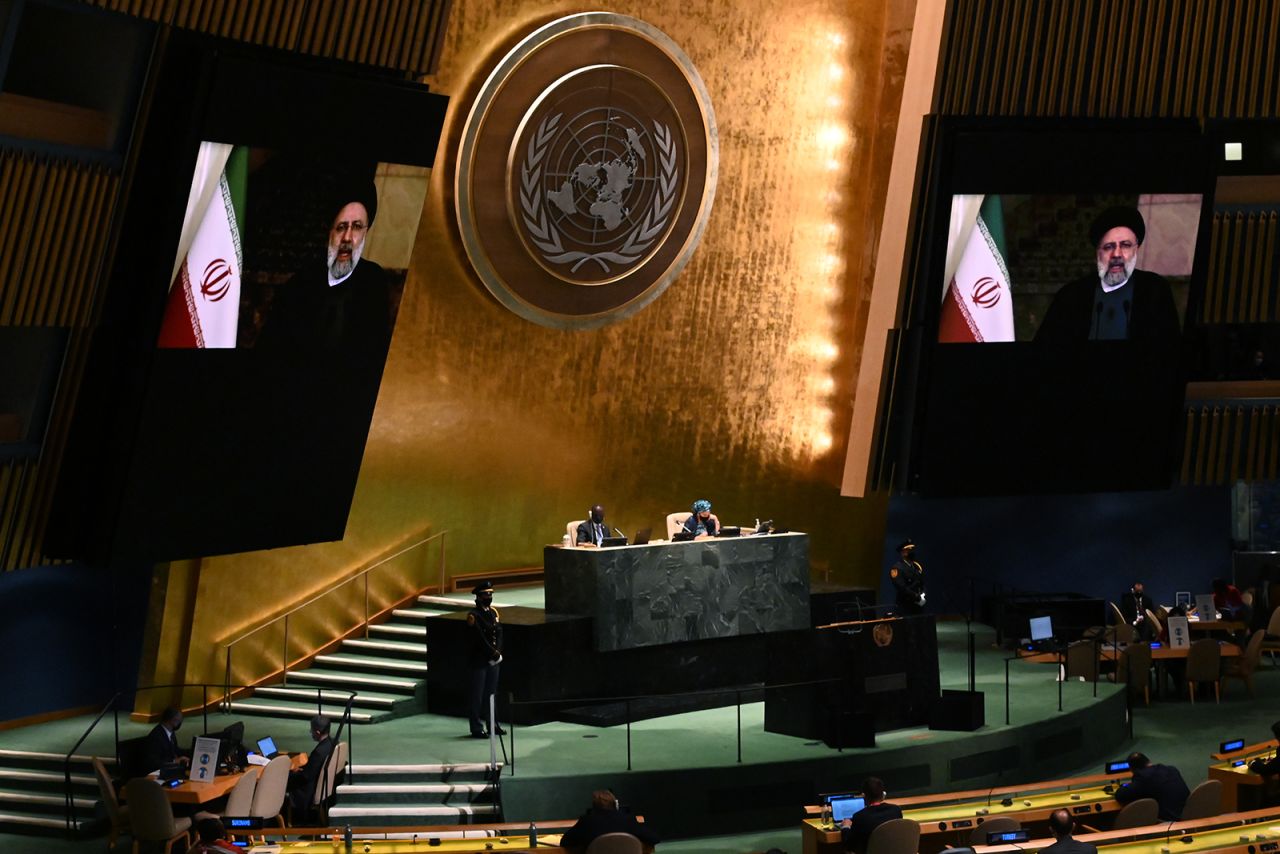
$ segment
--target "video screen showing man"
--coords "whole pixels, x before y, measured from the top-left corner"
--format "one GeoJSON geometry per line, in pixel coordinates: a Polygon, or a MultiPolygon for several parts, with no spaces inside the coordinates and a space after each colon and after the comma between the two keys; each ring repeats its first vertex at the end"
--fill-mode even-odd
{"type": "Polygon", "coordinates": [[[949,225],[938,339],[939,343],[1046,342],[1053,344],[1113,340],[1175,342],[1179,337],[1192,272],[1203,197],[1197,194],[1072,195],[1064,194],[953,195],[949,225]]]}
{"type": "Polygon", "coordinates": [[[1180,333],[1178,313],[1169,284],[1161,275],[1137,267],[1140,251],[1146,235],[1146,224],[1140,212],[1134,207],[1114,206],[1101,213],[1089,227],[1089,241],[1096,255],[1096,275],[1087,274],[1066,285],[1056,294],[1034,340],[1048,343],[1115,340],[1175,341],[1180,333]]]}
{"type": "Polygon", "coordinates": [[[163,348],[245,349],[250,348],[355,350],[384,355],[397,312],[428,187],[430,170],[349,156],[337,157],[319,152],[284,151],[204,141],[199,149],[158,345],[163,348]]]}

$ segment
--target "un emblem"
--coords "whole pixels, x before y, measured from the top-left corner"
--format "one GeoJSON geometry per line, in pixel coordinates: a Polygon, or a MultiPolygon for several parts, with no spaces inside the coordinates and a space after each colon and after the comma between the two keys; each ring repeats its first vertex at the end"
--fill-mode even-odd
{"type": "Polygon", "coordinates": [[[505,306],[532,321],[562,328],[592,328],[638,311],[658,296],[683,268],[697,245],[713,202],[718,152],[714,118],[706,92],[691,63],[665,35],[641,21],[608,13],[589,13],[560,19],[532,33],[498,63],[471,109],[460,145],[455,186],[459,227],[468,256],[486,288],[505,306]],[[494,205],[492,191],[500,186],[506,205],[494,205]]]}

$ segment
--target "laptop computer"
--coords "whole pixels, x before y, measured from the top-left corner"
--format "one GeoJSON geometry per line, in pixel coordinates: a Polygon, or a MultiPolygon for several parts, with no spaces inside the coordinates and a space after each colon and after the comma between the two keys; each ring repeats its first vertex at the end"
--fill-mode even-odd
{"type": "Polygon", "coordinates": [[[727,526],[722,528],[717,536],[722,538],[733,537],[737,537],[741,535],[741,528],[738,526],[727,526]]]}
{"type": "Polygon", "coordinates": [[[680,530],[673,534],[671,538],[671,542],[685,542],[692,541],[696,538],[694,533],[686,530],[680,530]]]}
{"type": "Polygon", "coordinates": [[[838,823],[850,818],[865,808],[865,798],[857,795],[841,795],[831,797],[828,801],[834,822],[838,823]]]}
{"type": "Polygon", "coordinates": [[[634,545],[644,545],[649,543],[652,530],[651,528],[643,528],[638,530],[632,543],[634,545]]]}
{"type": "Polygon", "coordinates": [[[268,759],[272,759],[279,755],[281,755],[272,737],[268,736],[257,741],[257,745],[259,753],[268,759]]]}
{"type": "Polygon", "coordinates": [[[602,548],[607,548],[624,546],[628,544],[626,537],[606,537],[602,539],[600,546],[602,548]]]}

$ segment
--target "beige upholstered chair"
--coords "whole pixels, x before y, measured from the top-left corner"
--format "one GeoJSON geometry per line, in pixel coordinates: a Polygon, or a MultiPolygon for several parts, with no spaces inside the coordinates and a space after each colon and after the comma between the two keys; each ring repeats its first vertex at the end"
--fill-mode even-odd
{"type": "MultiPolygon", "coordinates": [[[[1065,664],[1066,668],[1066,679],[1082,678],[1089,682],[1097,681],[1099,670],[1099,645],[1093,640],[1081,640],[1068,644],[1065,664]]],[[[987,844],[983,841],[975,844],[987,844]]]]}
{"type": "Polygon", "coordinates": [[[116,795],[114,785],[101,759],[97,757],[92,757],[91,762],[99,788],[102,801],[110,822],[110,828],[108,832],[108,849],[114,849],[118,836],[123,833],[131,833],[128,808],[120,805],[116,795]]]}
{"type": "Polygon", "coordinates": [[[255,789],[249,815],[267,820],[274,819],[281,828],[285,827],[282,811],[286,795],[291,762],[289,756],[283,755],[273,759],[263,768],[255,789]]]}
{"type": "Polygon", "coordinates": [[[618,832],[604,834],[593,840],[586,848],[586,854],[642,854],[643,846],[638,838],[630,834],[618,832]]]}
{"type": "Polygon", "coordinates": [[[1182,820],[1186,821],[1216,817],[1222,813],[1222,799],[1223,783],[1218,780],[1206,780],[1198,785],[1190,794],[1185,804],[1182,815],[1182,820]]]}
{"type": "Polygon", "coordinates": [[[250,766],[231,790],[224,810],[219,813],[197,812],[194,820],[199,821],[206,818],[221,818],[229,816],[238,817],[245,817],[251,815],[252,804],[261,770],[261,766],[250,766]]]}
{"type": "Polygon", "coordinates": [[[1276,607],[1272,613],[1265,631],[1265,638],[1261,645],[1261,650],[1267,653],[1274,667],[1276,652],[1280,650],[1280,607],[1276,607]]]}
{"type": "Polygon", "coordinates": [[[1019,821],[1011,817],[996,817],[989,819],[976,827],[970,834],[970,846],[987,845],[988,833],[999,833],[1020,830],[1021,826],[1019,821]]]}
{"type": "Polygon", "coordinates": [[[1195,703],[1195,688],[1197,683],[1208,682],[1213,684],[1216,702],[1220,701],[1221,657],[1218,642],[1211,638],[1203,638],[1193,642],[1188,651],[1185,678],[1191,703],[1195,703]]]}
{"type": "Polygon", "coordinates": [[[577,547],[577,535],[578,527],[586,520],[574,520],[576,521],[571,521],[566,524],[566,533],[568,534],[570,543],[573,546],[577,547]]]}
{"type": "Polygon", "coordinates": [[[679,511],[681,512],[671,513],[666,516],[667,539],[671,539],[674,535],[680,531],[686,519],[691,515],[689,511],[679,511]]]}
{"type": "Polygon", "coordinates": [[[134,854],[138,854],[141,843],[160,843],[166,854],[172,851],[175,843],[182,842],[182,847],[178,851],[185,851],[190,844],[189,831],[192,823],[190,818],[175,819],[169,802],[161,785],[149,776],[132,779],[125,787],[125,797],[128,802],[130,821],[132,828],[134,854]]]}
{"type": "Polygon", "coordinates": [[[1151,609],[1147,608],[1145,612],[1147,620],[1150,621],[1154,635],[1153,640],[1159,640],[1165,638],[1165,630],[1166,626],[1165,622],[1161,620],[1159,615],[1151,609]]]}
{"type": "Polygon", "coordinates": [[[328,824],[327,806],[332,800],[336,790],[336,780],[338,772],[346,765],[349,755],[349,747],[347,742],[339,742],[330,757],[316,787],[313,797],[312,804],[322,824],[328,824]]]}
{"type": "Polygon", "coordinates": [[[919,848],[920,826],[917,822],[906,818],[890,820],[879,825],[873,831],[868,841],[867,854],[916,854],[919,848]]]}
{"type": "Polygon", "coordinates": [[[1122,809],[1117,815],[1112,830],[1120,830],[1157,824],[1159,808],[1158,803],[1154,798],[1143,798],[1131,802],[1122,809]]]}
{"type": "Polygon", "coordinates": [[[1150,705],[1150,673],[1152,664],[1151,649],[1147,643],[1131,643],[1121,651],[1114,677],[1118,682],[1128,683],[1128,690],[1135,696],[1141,694],[1146,705],[1150,705]]]}
{"type": "Polygon", "coordinates": [[[1117,642],[1123,644],[1131,643],[1134,639],[1134,631],[1132,625],[1127,621],[1122,613],[1116,605],[1112,602],[1107,602],[1110,608],[1114,619],[1115,637],[1117,642]]]}
{"type": "Polygon", "coordinates": [[[1222,693],[1225,693],[1225,686],[1227,678],[1237,678],[1244,682],[1251,697],[1255,695],[1253,683],[1253,673],[1257,668],[1261,658],[1262,644],[1265,638],[1265,630],[1259,629],[1253,633],[1246,647],[1243,657],[1229,663],[1228,667],[1222,674],[1222,693]]]}

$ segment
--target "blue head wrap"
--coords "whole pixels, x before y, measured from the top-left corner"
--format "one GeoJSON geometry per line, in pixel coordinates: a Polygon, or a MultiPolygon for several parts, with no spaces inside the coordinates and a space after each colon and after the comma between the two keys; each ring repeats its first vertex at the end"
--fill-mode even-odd
{"type": "Polygon", "coordinates": [[[701,499],[694,502],[692,506],[692,511],[695,513],[700,513],[705,511],[709,512],[712,508],[711,503],[707,500],[701,499]]]}

